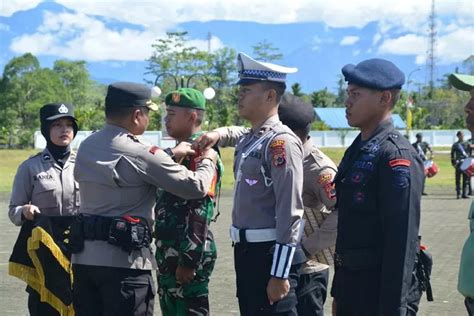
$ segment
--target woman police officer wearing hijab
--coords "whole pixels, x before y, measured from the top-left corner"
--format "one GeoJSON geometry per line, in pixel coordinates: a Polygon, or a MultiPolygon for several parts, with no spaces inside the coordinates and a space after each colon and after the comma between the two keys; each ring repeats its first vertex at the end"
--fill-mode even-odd
{"type": "MultiPolygon", "coordinates": [[[[53,103],[44,105],[40,110],[41,131],[47,142],[46,149],[24,161],[18,168],[14,181],[9,208],[9,218],[15,225],[20,226],[27,221],[33,220],[36,212],[46,216],[62,216],[75,215],[79,207],[79,187],[73,176],[73,172],[75,160],[75,154],[71,149],[71,144],[78,130],[76,120],[73,114],[73,106],[65,103],[53,103]]],[[[31,315],[55,315],[59,314],[49,304],[41,302],[39,294],[29,286],[26,289],[29,294],[28,307],[31,315]]]]}

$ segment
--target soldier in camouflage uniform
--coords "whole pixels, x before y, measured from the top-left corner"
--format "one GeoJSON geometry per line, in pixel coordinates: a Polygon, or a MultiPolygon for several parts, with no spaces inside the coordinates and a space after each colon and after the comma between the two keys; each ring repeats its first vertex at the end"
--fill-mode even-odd
{"type": "MultiPolygon", "coordinates": [[[[208,228],[213,217],[216,200],[220,187],[223,170],[223,163],[218,159],[215,176],[207,196],[201,199],[191,200],[186,200],[164,191],[160,191],[156,208],[156,243],[157,247],[156,256],[159,271],[158,276],[160,303],[163,315],[209,315],[208,287],[209,279],[214,267],[217,256],[216,247],[212,233],[208,228]]],[[[205,109],[205,100],[201,92],[188,88],[181,88],[166,95],[167,114],[165,120],[168,133],[178,141],[192,142],[202,133],[200,127],[205,109]]],[[[181,163],[189,169],[194,170],[199,153],[192,157],[186,157],[181,163]]]]}

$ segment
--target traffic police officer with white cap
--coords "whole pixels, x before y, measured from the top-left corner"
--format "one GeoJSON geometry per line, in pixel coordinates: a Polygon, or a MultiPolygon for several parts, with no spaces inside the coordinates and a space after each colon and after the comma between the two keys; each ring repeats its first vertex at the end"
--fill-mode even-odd
{"type": "Polygon", "coordinates": [[[291,129],[301,140],[303,144],[304,154],[303,169],[304,173],[303,194],[304,214],[305,224],[302,242],[302,248],[310,259],[300,267],[300,277],[296,291],[298,302],[297,309],[299,315],[324,315],[324,304],[326,299],[329,274],[329,266],[334,263],[334,254],[337,232],[337,212],[334,208],[336,203],[336,195],[333,181],[337,170],[335,163],[326,155],[314,145],[309,134],[315,115],[314,109],[311,104],[306,103],[297,97],[286,93],[280,102],[278,113],[281,121],[291,129]]]}
{"type": "Polygon", "coordinates": [[[406,138],[395,130],[391,118],[391,112],[399,97],[400,90],[405,81],[403,73],[391,62],[383,59],[369,59],[354,65],[350,64],[343,67],[342,72],[348,84],[346,104],[346,117],[350,126],[359,128],[361,132],[344,154],[335,181],[339,214],[335,261],[336,267],[332,290],[336,315],[416,315],[418,301],[421,295],[419,291],[410,292],[416,282],[415,263],[419,247],[420,203],[424,173],[421,159],[406,138]]]}
{"type": "Polygon", "coordinates": [[[193,153],[188,143],[182,143],[173,149],[163,150],[155,146],[145,144],[135,136],[143,134],[149,123],[148,110],[157,110],[158,106],[150,100],[152,90],[144,85],[119,81],[109,86],[105,102],[107,123],[104,128],[90,136],[82,142],[77,155],[75,175],[82,188],[80,213],[83,217],[71,230],[71,243],[76,249],[72,259],[74,275],[74,304],[77,315],[152,315],[155,290],[150,270],[157,268],[150,246],[157,186],[178,196],[189,199],[203,198],[208,192],[215,171],[215,152],[211,150],[203,153],[194,173],[174,162],[171,156],[176,155],[176,158],[193,153]]]}
{"type": "Polygon", "coordinates": [[[241,315],[297,315],[295,289],[297,285],[299,262],[306,260],[302,251],[297,247],[302,230],[301,223],[303,208],[301,195],[303,176],[302,166],[303,152],[301,142],[292,131],[281,123],[278,117],[278,105],[286,87],[285,82],[286,74],[295,72],[296,68],[289,68],[257,61],[240,52],[238,56],[239,82],[240,87],[238,106],[239,115],[251,123],[252,129],[247,133],[240,127],[221,128],[200,137],[196,141],[200,146],[206,148],[218,142],[220,146],[235,146],[235,159],[234,163],[235,187],[231,232],[231,237],[234,243],[234,258],[237,281],[237,293],[241,315]]]}
{"type": "MultiPolygon", "coordinates": [[[[28,220],[33,220],[36,212],[46,216],[71,216],[77,213],[79,206],[79,187],[73,176],[75,157],[75,152],[71,150],[71,143],[77,133],[78,128],[74,114],[74,107],[67,103],[51,103],[43,106],[40,110],[41,132],[45,138],[47,144],[44,150],[23,162],[19,167],[14,180],[9,209],[10,220],[18,227],[28,220]]],[[[28,307],[31,315],[60,315],[53,307],[40,299],[40,294],[28,285],[26,290],[29,294],[28,307]]]]}

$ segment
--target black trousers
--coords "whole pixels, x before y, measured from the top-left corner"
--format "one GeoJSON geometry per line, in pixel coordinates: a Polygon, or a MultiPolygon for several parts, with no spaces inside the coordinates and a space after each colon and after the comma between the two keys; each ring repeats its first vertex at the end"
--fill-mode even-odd
{"type": "Polygon", "coordinates": [[[144,316],[153,315],[155,288],[150,270],[141,270],[94,266],[73,264],[74,277],[73,290],[73,298],[76,316],[112,316],[119,315],[128,316],[137,315],[144,316]]]}
{"type": "MultiPolygon", "coordinates": [[[[337,268],[332,287],[331,293],[336,301],[337,316],[379,316],[380,274],[380,267],[355,270],[341,268],[337,268]]],[[[406,316],[416,316],[422,293],[419,287],[418,279],[416,273],[412,272],[409,291],[407,297],[406,316]]]]}
{"type": "Polygon", "coordinates": [[[296,290],[297,300],[297,307],[298,315],[310,316],[311,315],[320,316],[324,315],[324,305],[327,295],[327,288],[329,276],[329,268],[324,270],[308,274],[300,274],[300,277],[298,281],[298,286],[296,290]]]}
{"type": "Polygon", "coordinates": [[[465,305],[469,316],[473,316],[474,314],[474,299],[466,297],[465,300],[465,305]]]}
{"type": "Polygon", "coordinates": [[[28,296],[28,309],[31,316],[52,316],[59,315],[59,312],[50,305],[48,303],[42,302],[41,301],[39,293],[37,293],[34,289],[29,286],[27,286],[26,291],[29,295],[28,296]]]}
{"type": "Polygon", "coordinates": [[[275,241],[270,242],[250,243],[236,243],[234,247],[234,260],[237,284],[237,294],[241,316],[261,316],[274,315],[289,316],[298,315],[296,309],[297,301],[295,291],[298,281],[298,270],[301,265],[295,265],[291,267],[289,278],[290,288],[288,296],[270,306],[268,299],[266,289],[270,277],[270,272],[272,264],[275,241]]]}
{"type": "Polygon", "coordinates": [[[455,182],[457,195],[460,195],[462,190],[462,195],[464,196],[466,195],[466,191],[468,184],[469,178],[464,172],[463,173],[459,167],[456,167],[455,170],[455,182]],[[461,183],[461,179],[462,177],[462,181],[461,183]]]}

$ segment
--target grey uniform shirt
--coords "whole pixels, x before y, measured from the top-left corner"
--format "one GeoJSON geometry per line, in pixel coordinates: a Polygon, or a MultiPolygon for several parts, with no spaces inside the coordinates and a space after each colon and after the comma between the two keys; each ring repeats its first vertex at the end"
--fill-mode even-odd
{"type": "Polygon", "coordinates": [[[303,146],[304,150],[304,160],[303,165],[304,173],[303,196],[305,226],[304,229],[305,233],[302,239],[302,244],[305,250],[311,254],[310,260],[305,263],[302,267],[301,271],[303,274],[317,272],[326,269],[333,263],[333,257],[337,234],[337,211],[333,210],[335,206],[336,202],[335,188],[333,182],[337,169],[335,163],[326,155],[316,147],[312,143],[311,139],[308,139],[303,146]]]}
{"type": "Polygon", "coordinates": [[[21,207],[26,204],[30,203],[38,207],[41,213],[48,216],[58,216],[75,215],[79,207],[79,185],[74,179],[73,173],[75,161],[75,153],[72,152],[62,168],[55,160],[47,148],[45,150],[29,158],[20,165],[15,176],[9,207],[9,218],[15,225],[19,226],[23,224],[21,213],[21,207]]]}
{"type": "Polygon", "coordinates": [[[219,128],[215,130],[220,136],[219,146],[235,146],[234,175],[236,180],[232,216],[232,225],[239,229],[253,229],[276,228],[276,243],[293,247],[299,242],[300,224],[303,213],[302,193],[303,173],[302,167],[303,152],[301,143],[291,130],[280,122],[277,114],[265,121],[259,129],[249,131],[240,127],[219,128]],[[273,132],[274,136],[267,138],[252,150],[249,150],[269,132],[273,132]],[[242,154],[248,155],[242,162],[242,154]]]}
{"type": "MultiPolygon", "coordinates": [[[[205,196],[209,189],[214,172],[214,164],[208,159],[203,160],[198,164],[196,172],[190,171],[186,168],[177,164],[165,153],[157,147],[143,143],[135,136],[129,134],[127,130],[107,123],[104,128],[90,136],[82,142],[77,155],[76,167],[74,173],[81,187],[81,204],[80,213],[113,217],[118,217],[126,215],[145,218],[151,230],[153,225],[157,186],[185,199],[196,199],[205,196]]],[[[83,251],[73,255],[72,260],[75,264],[116,267],[148,270],[156,268],[155,259],[149,247],[134,251],[130,254],[124,251],[119,247],[109,244],[105,241],[87,240],[83,251]]]]}

